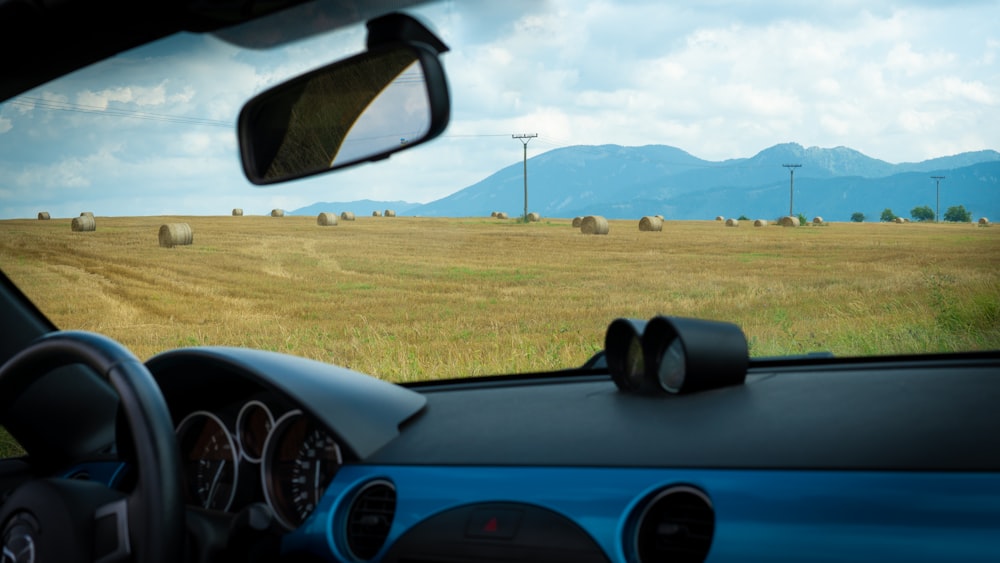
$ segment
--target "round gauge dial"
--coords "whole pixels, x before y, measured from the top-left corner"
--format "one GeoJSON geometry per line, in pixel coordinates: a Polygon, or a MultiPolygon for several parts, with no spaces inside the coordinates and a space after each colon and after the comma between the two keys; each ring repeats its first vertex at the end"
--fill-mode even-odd
{"type": "Polygon", "coordinates": [[[280,418],[269,436],[265,447],[262,471],[266,499],[279,521],[289,529],[299,526],[315,509],[327,486],[343,463],[340,447],[331,434],[299,411],[293,411],[280,418]]]}
{"type": "Polygon", "coordinates": [[[176,432],[181,450],[184,469],[185,490],[188,502],[211,510],[228,510],[235,495],[238,476],[238,452],[231,435],[222,422],[213,414],[201,410],[187,416],[178,426],[176,432]]]}
{"type": "Polygon", "coordinates": [[[664,352],[659,366],[658,379],[660,386],[665,390],[672,393],[678,393],[684,384],[686,373],[686,364],[684,348],[680,338],[675,338],[667,347],[664,352]]]}
{"type": "Polygon", "coordinates": [[[255,463],[261,460],[267,438],[274,424],[273,416],[267,406],[258,401],[250,401],[243,406],[237,418],[237,437],[241,454],[248,460],[255,463]]]}

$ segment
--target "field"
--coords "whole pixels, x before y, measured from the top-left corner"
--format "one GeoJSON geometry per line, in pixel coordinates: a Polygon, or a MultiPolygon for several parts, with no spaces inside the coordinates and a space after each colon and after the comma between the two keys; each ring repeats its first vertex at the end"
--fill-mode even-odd
{"type": "Polygon", "coordinates": [[[98,331],[121,341],[143,359],[168,348],[213,344],[255,347],[316,358],[396,381],[544,370],[578,366],[603,347],[604,329],[615,317],[647,318],[660,313],[732,321],[744,328],[754,357],[828,350],[840,356],[1000,348],[1000,228],[960,224],[835,224],[794,228],[726,226],[716,222],[665,222],[663,232],[638,232],[637,221],[612,221],[609,236],[586,236],[560,218],[529,224],[486,218],[451,219],[360,217],[332,227],[318,227],[314,217],[162,217],[98,218],[96,232],[72,233],[68,219],[0,221],[0,266],[58,327],[98,331]],[[193,230],[193,245],[168,249],[156,244],[160,224],[187,221],[193,230]]]}

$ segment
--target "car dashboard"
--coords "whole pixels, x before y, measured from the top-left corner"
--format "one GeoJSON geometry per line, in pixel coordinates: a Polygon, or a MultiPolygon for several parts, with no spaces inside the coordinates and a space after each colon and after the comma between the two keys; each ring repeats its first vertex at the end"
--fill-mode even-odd
{"type": "Polygon", "coordinates": [[[1000,433],[998,357],[989,353],[906,359],[751,361],[744,383],[692,394],[655,396],[622,392],[603,368],[398,386],[326,364],[275,353],[226,348],[196,348],[171,351],[147,361],[169,404],[182,450],[189,507],[234,515],[265,505],[273,516],[284,561],[687,561],[1000,560],[1000,433]]]}

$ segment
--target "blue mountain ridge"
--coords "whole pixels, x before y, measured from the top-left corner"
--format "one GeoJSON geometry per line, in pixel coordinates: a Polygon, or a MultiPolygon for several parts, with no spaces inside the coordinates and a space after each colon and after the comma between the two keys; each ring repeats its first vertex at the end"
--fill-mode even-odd
{"type": "MultiPolygon", "coordinates": [[[[936,205],[936,187],[931,175],[945,176],[940,189],[940,211],[961,204],[976,217],[1000,217],[1000,153],[989,149],[911,163],[890,164],[846,147],[823,148],[787,143],[776,145],[749,157],[714,162],[700,159],[680,149],[664,145],[629,147],[616,145],[574,146],[552,150],[528,159],[529,210],[547,217],[568,218],[585,215],[602,215],[610,219],[634,219],[655,213],[674,220],[710,219],[717,216],[774,219],[788,213],[790,173],[782,164],[802,164],[794,173],[794,211],[810,218],[818,215],[829,221],[848,221],[853,213],[862,212],[869,221],[877,221],[883,209],[890,208],[896,215],[908,217],[912,207],[936,205]]],[[[427,204],[371,203],[372,210],[394,206],[398,214],[425,216],[487,216],[494,211],[504,211],[514,218],[523,211],[523,169],[520,161],[450,195],[427,204]]],[[[338,208],[366,209],[365,205],[355,202],[334,205],[338,208]]],[[[292,213],[305,214],[321,211],[315,204],[292,213]]]]}

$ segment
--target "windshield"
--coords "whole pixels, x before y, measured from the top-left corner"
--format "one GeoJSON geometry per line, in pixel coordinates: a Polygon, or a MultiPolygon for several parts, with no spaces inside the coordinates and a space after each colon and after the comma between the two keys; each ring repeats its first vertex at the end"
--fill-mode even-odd
{"type": "Polygon", "coordinates": [[[275,186],[255,187],[243,175],[234,127],[243,103],[272,84],[365,50],[365,26],[343,29],[273,49],[249,51],[212,36],[180,34],[98,64],[0,104],[0,267],[58,328],[99,331],[125,344],[142,359],[179,346],[228,345],[274,350],[310,357],[397,381],[564,369],[581,366],[603,348],[605,330],[614,318],[665,314],[736,322],[747,336],[752,357],[828,352],[844,357],[1000,348],[1000,231],[990,221],[1000,216],[1000,40],[997,2],[734,6],[700,3],[554,2],[434,3],[414,10],[451,48],[441,56],[451,92],[451,123],[440,138],[381,161],[275,186]]]}

